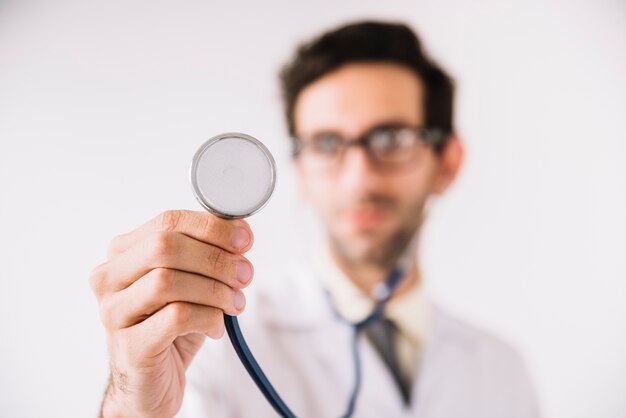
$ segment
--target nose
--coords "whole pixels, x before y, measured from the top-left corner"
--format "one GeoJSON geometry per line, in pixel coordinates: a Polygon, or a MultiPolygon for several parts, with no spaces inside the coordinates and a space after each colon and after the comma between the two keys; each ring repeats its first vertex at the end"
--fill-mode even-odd
{"type": "Polygon", "coordinates": [[[368,155],[366,150],[360,145],[355,147],[350,147],[346,150],[337,180],[344,186],[346,191],[360,191],[375,188],[380,181],[380,175],[368,155]]]}

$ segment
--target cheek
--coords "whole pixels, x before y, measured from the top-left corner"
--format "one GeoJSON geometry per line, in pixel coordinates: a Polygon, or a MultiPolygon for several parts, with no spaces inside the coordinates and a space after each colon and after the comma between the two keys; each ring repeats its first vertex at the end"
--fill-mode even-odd
{"type": "Polygon", "coordinates": [[[436,175],[435,167],[419,167],[421,168],[399,178],[394,182],[390,182],[389,186],[399,201],[403,202],[403,206],[410,210],[416,208],[414,207],[425,201],[429,196],[433,194],[433,189],[435,185],[436,175]]]}
{"type": "Polygon", "coordinates": [[[307,185],[307,198],[310,205],[312,205],[316,212],[326,220],[332,212],[332,206],[336,201],[336,197],[334,194],[334,190],[331,186],[332,184],[319,179],[311,182],[307,185]]]}
{"type": "Polygon", "coordinates": [[[323,216],[330,211],[330,207],[334,199],[332,186],[332,182],[327,180],[323,177],[317,176],[312,176],[297,165],[298,183],[301,194],[305,201],[315,209],[318,214],[323,216]]]}

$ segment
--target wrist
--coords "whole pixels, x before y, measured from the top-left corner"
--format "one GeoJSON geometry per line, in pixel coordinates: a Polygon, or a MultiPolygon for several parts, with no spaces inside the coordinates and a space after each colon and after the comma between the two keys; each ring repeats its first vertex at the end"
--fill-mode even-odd
{"type": "Polygon", "coordinates": [[[120,410],[120,408],[113,402],[109,400],[105,399],[103,402],[101,409],[100,416],[99,418],[121,418],[125,416],[120,410]]]}
{"type": "Polygon", "coordinates": [[[122,418],[134,416],[134,414],[129,414],[122,406],[122,402],[119,398],[119,391],[115,387],[115,378],[112,372],[106,389],[101,407],[100,418],[122,418]]]}

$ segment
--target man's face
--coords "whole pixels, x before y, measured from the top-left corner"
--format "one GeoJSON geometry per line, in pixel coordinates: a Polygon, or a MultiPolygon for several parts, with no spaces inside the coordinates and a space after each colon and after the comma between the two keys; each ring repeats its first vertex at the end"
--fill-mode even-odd
{"type": "MultiPolygon", "coordinates": [[[[313,206],[324,223],[333,255],[346,263],[372,263],[385,267],[392,264],[419,227],[423,208],[428,196],[433,193],[439,160],[432,148],[425,146],[417,159],[408,165],[384,169],[372,163],[363,147],[348,147],[340,164],[332,170],[322,170],[307,163],[308,153],[302,152],[296,159],[296,166],[304,195],[313,206]]],[[[398,124],[412,126],[424,126],[423,89],[421,81],[413,72],[401,66],[387,63],[356,63],[343,66],[306,87],[297,98],[294,114],[297,136],[305,141],[322,132],[335,132],[346,138],[357,138],[379,125],[398,124]]]]}

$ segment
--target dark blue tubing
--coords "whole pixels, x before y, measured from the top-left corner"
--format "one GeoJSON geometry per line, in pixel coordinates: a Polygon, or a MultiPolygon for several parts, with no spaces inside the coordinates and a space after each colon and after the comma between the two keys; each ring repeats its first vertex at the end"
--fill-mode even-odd
{"type": "MultiPolygon", "coordinates": [[[[240,360],[255,383],[267,400],[281,417],[288,418],[296,418],[295,414],[289,409],[268,380],[252,354],[246,343],[238,323],[237,317],[224,314],[225,327],[231,342],[240,360]]],[[[348,418],[353,414],[361,384],[362,372],[361,373],[360,354],[358,348],[358,334],[361,329],[381,316],[385,305],[390,298],[393,290],[403,277],[403,270],[397,266],[390,274],[385,283],[386,291],[383,296],[375,301],[376,305],[372,313],[360,322],[354,323],[349,323],[354,329],[352,344],[355,374],[355,381],[353,390],[349,399],[347,410],[342,417],[348,418]]]]}

